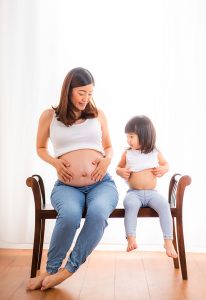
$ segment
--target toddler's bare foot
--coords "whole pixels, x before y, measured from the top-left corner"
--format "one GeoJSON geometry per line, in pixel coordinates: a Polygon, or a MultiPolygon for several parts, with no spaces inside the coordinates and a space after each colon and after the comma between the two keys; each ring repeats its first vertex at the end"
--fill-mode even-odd
{"type": "Polygon", "coordinates": [[[39,276],[29,279],[29,281],[28,281],[26,289],[29,290],[33,290],[40,289],[42,285],[42,283],[45,278],[45,277],[49,275],[49,273],[45,272],[39,276]]]}
{"type": "Polygon", "coordinates": [[[177,253],[174,247],[172,240],[165,239],[164,242],[164,248],[166,249],[166,253],[169,257],[173,258],[177,258],[177,253]]]}
{"type": "Polygon", "coordinates": [[[136,238],[133,236],[128,236],[127,239],[128,243],[127,248],[127,252],[129,252],[135,249],[137,249],[137,247],[136,238]]]}
{"type": "Polygon", "coordinates": [[[65,269],[60,269],[62,270],[52,275],[46,276],[43,281],[42,283],[41,290],[46,290],[55,286],[59,284],[72,275],[74,273],[71,273],[64,268],[65,269]]]}

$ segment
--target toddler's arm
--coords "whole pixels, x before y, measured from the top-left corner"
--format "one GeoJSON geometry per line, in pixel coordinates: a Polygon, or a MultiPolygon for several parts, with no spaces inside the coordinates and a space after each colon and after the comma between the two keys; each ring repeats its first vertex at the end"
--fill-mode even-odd
{"type": "Polygon", "coordinates": [[[169,169],[169,165],[168,163],[163,156],[161,152],[158,152],[158,154],[159,166],[153,169],[152,173],[156,176],[158,177],[162,177],[165,173],[167,173],[169,169]]]}
{"type": "Polygon", "coordinates": [[[117,175],[118,175],[124,179],[127,180],[129,179],[131,172],[130,170],[126,168],[126,150],[122,155],[121,159],[117,167],[116,166],[116,171],[117,175]]]}

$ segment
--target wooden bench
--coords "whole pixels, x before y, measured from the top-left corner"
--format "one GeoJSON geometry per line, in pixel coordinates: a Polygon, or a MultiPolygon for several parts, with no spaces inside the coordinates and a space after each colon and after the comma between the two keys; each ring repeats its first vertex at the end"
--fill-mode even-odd
{"type": "MultiPolygon", "coordinates": [[[[53,209],[51,205],[46,204],[45,197],[45,189],[44,185],[43,180],[40,175],[33,175],[27,178],[26,182],[27,186],[31,187],[33,192],[35,207],[35,227],[33,249],[32,261],[31,270],[31,277],[35,277],[37,272],[40,268],[41,264],[42,252],[43,248],[45,225],[45,219],[56,219],[58,213],[53,209]]],[[[171,178],[169,186],[169,191],[168,200],[170,204],[173,221],[174,240],[173,238],[175,248],[178,253],[178,258],[173,259],[174,265],[175,268],[179,268],[179,261],[181,267],[182,277],[185,281],[188,278],[187,273],[186,257],[185,252],[184,239],[182,217],[182,213],[183,201],[184,193],[186,186],[190,185],[191,181],[190,176],[186,175],[174,174],[171,178]]],[[[138,217],[158,217],[158,214],[151,208],[147,207],[145,208],[140,208],[138,215],[138,217]]],[[[124,213],[125,213],[123,208],[116,208],[112,213],[109,218],[124,218],[124,213]]],[[[84,212],[82,218],[86,218],[85,217],[86,212],[84,212]]]]}

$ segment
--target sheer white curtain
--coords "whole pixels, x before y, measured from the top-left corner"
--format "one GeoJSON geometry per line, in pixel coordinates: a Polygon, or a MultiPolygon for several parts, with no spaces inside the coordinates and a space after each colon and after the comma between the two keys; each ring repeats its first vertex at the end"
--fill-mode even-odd
{"type": "MultiPolygon", "coordinates": [[[[101,1],[89,0],[85,1],[53,0],[0,0],[0,64],[0,132],[1,136],[0,159],[0,239],[1,247],[30,247],[33,241],[34,211],[31,192],[25,185],[26,178],[34,173],[40,173],[44,178],[47,190],[47,200],[56,177],[55,170],[37,157],[35,150],[35,142],[38,119],[43,110],[58,103],[61,85],[65,75],[72,67],[81,66],[88,68],[93,74],[96,80],[95,99],[97,106],[101,107],[107,115],[115,153],[110,170],[118,186],[120,194],[120,207],[127,188],[124,182],[115,175],[114,169],[126,144],[124,133],[125,122],[135,114],[146,114],[152,119],[156,127],[159,147],[170,163],[170,172],[159,180],[159,190],[166,195],[169,178],[175,172],[188,173],[192,178],[192,183],[185,195],[184,214],[184,225],[187,250],[205,251],[206,247],[206,206],[204,186],[206,161],[205,156],[205,108],[204,104],[206,96],[205,86],[206,76],[206,5],[204,1],[192,0],[123,1],[111,0],[101,1]]],[[[140,244],[151,248],[163,245],[158,220],[139,220],[138,238],[140,244]]],[[[125,245],[123,220],[110,220],[101,244],[125,245]]],[[[49,241],[53,225],[53,220],[47,226],[46,240],[49,241]]]]}

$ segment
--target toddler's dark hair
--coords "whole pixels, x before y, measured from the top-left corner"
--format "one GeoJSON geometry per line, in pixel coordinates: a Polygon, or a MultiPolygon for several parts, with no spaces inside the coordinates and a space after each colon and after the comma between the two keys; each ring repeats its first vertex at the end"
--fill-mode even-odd
{"type": "Polygon", "coordinates": [[[152,122],[147,116],[141,115],[137,115],[130,119],[127,123],[125,127],[125,132],[126,134],[133,133],[137,134],[139,139],[140,147],[141,152],[146,154],[149,153],[154,150],[156,141],[156,132],[154,126],[152,122]]]}

